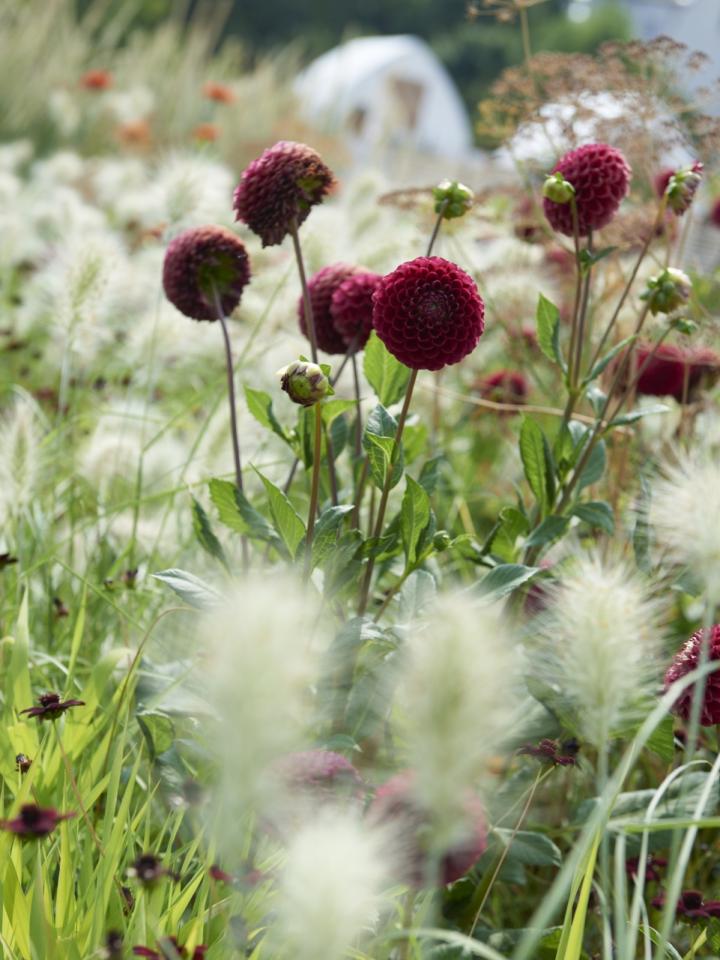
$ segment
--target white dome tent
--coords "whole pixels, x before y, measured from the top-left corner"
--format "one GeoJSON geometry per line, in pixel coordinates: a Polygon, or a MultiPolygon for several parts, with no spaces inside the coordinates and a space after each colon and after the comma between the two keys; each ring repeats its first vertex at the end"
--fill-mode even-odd
{"type": "Polygon", "coordinates": [[[385,165],[397,153],[408,151],[437,157],[468,160],[473,156],[472,133],[465,107],[450,76],[427,44],[414,35],[356,38],[327,52],[311,63],[296,80],[295,89],[304,118],[326,132],[342,135],[354,160],[359,162],[382,158],[385,165]]]}

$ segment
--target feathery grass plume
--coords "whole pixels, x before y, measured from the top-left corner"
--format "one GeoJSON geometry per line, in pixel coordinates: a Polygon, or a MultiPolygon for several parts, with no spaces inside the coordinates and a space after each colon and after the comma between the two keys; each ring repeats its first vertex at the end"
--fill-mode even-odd
{"type": "Polygon", "coordinates": [[[375,925],[382,902],[381,895],[386,881],[387,848],[384,832],[351,814],[324,808],[315,818],[304,825],[290,841],[275,906],[277,925],[270,936],[274,948],[271,955],[296,960],[341,960],[360,936],[375,925]]]}
{"type": "Polygon", "coordinates": [[[488,757],[495,753],[505,737],[512,720],[517,666],[513,637],[498,608],[480,605],[461,594],[450,595],[438,600],[424,624],[409,633],[398,689],[399,727],[405,748],[403,760],[414,772],[413,787],[418,805],[428,813],[433,823],[434,834],[433,843],[438,853],[449,848],[467,828],[466,801],[468,791],[476,788],[485,771],[488,757]]]}
{"type": "Polygon", "coordinates": [[[16,398],[12,406],[0,419],[0,509],[0,520],[5,521],[16,515],[33,500],[41,473],[42,459],[42,430],[39,410],[33,399],[23,390],[16,388],[16,398]]]}
{"type": "Polygon", "coordinates": [[[224,814],[237,815],[254,809],[273,816],[281,813],[287,799],[283,794],[279,772],[272,768],[280,758],[306,745],[304,739],[312,714],[310,686],[314,678],[318,607],[309,591],[303,592],[297,582],[278,573],[271,575],[250,576],[239,585],[228,601],[208,616],[201,631],[207,647],[211,703],[219,718],[215,742],[222,770],[219,804],[224,814]]]}
{"type": "Polygon", "coordinates": [[[716,602],[720,596],[720,537],[718,533],[718,518],[720,514],[720,467],[710,456],[696,453],[689,458],[684,455],[677,464],[666,467],[662,478],[654,485],[650,510],[650,519],[656,529],[658,543],[667,548],[669,556],[679,565],[686,566],[707,589],[712,601],[716,602]]]}
{"type": "Polygon", "coordinates": [[[559,688],[575,712],[583,738],[598,749],[604,749],[610,737],[633,719],[644,693],[650,694],[659,676],[658,650],[661,633],[658,626],[656,605],[648,596],[640,580],[621,562],[607,563],[595,555],[585,555],[578,558],[556,586],[548,588],[551,600],[540,628],[545,658],[541,664],[548,682],[559,688]]]}

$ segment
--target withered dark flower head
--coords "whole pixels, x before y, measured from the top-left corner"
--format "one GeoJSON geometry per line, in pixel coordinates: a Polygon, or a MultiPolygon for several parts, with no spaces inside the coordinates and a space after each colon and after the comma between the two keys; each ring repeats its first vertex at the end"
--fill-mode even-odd
{"type": "Polygon", "coordinates": [[[576,758],[579,748],[577,741],[571,740],[561,744],[556,740],[544,738],[537,745],[527,744],[518,750],[517,754],[531,756],[541,761],[545,761],[557,766],[576,766],[576,758]]]}
{"type": "Polygon", "coordinates": [[[84,701],[77,699],[62,700],[59,694],[53,692],[49,692],[39,696],[38,699],[39,706],[34,707],[30,707],[20,711],[20,715],[26,714],[29,717],[36,717],[42,721],[46,719],[54,720],[59,718],[64,712],[73,707],[86,705],[84,701]]]}
{"type": "Polygon", "coordinates": [[[60,813],[53,808],[43,808],[35,804],[24,804],[20,809],[18,816],[13,819],[0,821],[0,828],[8,831],[23,839],[40,839],[52,833],[60,821],[69,819],[75,816],[75,812],[60,813]]]}
{"type": "Polygon", "coordinates": [[[28,772],[32,764],[32,760],[23,753],[18,753],[15,758],[17,772],[24,774],[28,772]]]}
{"type": "Polygon", "coordinates": [[[103,955],[106,960],[121,960],[124,954],[123,947],[123,938],[121,932],[112,930],[107,933],[103,955]]]}
{"type": "Polygon", "coordinates": [[[158,881],[167,876],[173,879],[177,879],[174,873],[163,866],[161,861],[156,855],[149,853],[145,853],[140,855],[130,866],[127,872],[129,876],[135,879],[144,886],[149,888],[155,885],[158,881]]]}
{"type": "Polygon", "coordinates": [[[191,957],[188,954],[186,947],[180,945],[175,935],[164,938],[158,942],[159,949],[155,950],[146,946],[133,946],[133,955],[149,958],[152,960],[173,960],[177,956],[191,960],[204,960],[208,947],[202,944],[195,947],[191,957]]]}

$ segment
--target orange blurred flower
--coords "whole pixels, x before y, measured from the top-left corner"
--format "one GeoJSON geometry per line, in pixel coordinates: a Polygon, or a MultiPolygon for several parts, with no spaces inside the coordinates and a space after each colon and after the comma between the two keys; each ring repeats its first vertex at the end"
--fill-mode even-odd
{"type": "Polygon", "coordinates": [[[109,71],[101,69],[93,69],[84,73],[80,79],[80,86],[87,90],[100,91],[109,89],[113,84],[113,79],[112,75],[109,71]]]}
{"type": "Polygon", "coordinates": [[[235,93],[229,86],[214,82],[206,82],[202,89],[203,94],[206,98],[219,103],[223,103],[227,104],[235,101],[236,97],[235,93]]]}
{"type": "Polygon", "coordinates": [[[201,123],[193,130],[192,135],[194,139],[204,142],[215,142],[219,137],[220,133],[219,129],[215,124],[209,123],[201,123]]]}
{"type": "Polygon", "coordinates": [[[116,134],[118,139],[123,143],[127,145],[138,146],[145,146],[149,144],[151,140],[151,128],[149,122],[145,119],[139,119],[119,124],[116,128],[116,134]]]}

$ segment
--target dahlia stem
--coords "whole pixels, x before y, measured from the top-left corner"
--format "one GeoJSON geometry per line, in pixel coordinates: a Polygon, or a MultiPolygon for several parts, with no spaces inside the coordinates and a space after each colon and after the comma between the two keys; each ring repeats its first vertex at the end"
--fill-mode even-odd
{"type": "MultiPolygon", "coordinates": [[[[583,279],[583,283],[579,314],[577,325],[578,329],[576,347],[576,354],[574,364],[575,388],[581,375],[585,333],[592,272],[592,265],[588,265],[586,274],[583,279]]],[[[592,233],[589,231],[586,249],[587,253],[592,253],[592,233]]]]}
{"type": "Polygon", "coordinates": [[[356,355],[354,352],[351,357],[356,405],[355,438],[355,457],[359,459],[362,455],[362,437],[363,429],[361,413],[361,402],[359,376],[356,355]]]}
{"type": "Polygon", "coordinates": [[[307,524],[305,570],[305,578],[309,577],[311,569],[312,545],[316,513],[317,513],[322,445],[323,422],[322,417],[322,406],[319,402],[314,405],[315,419],[313,465],[310,501],[307,524]]]}
{"type": "MultiPolygon", "coordinates": [[[[434,375],[434,387],[431,426],[432,426],[432,446],[435,450],[437,446],[437,440],[441,418],[441,398],[440,391],[442,371],[436,371],[434,375]]],[[[450,199],[446,198],[441,204],[438,214],[428,245],[426,256],[430,257],[439,234],[447,207],[450,199]]]]}
{"type": "Polygon", "coordinates": [[[318,362],[317,347],[313,309],[309,291],[299,237],[297,221],[294,216],[290,222],[290,229],[302,291],[305,321],[311,346],[311,356],[314,363],[318,362]]]}
{"type": "MultiPolygon", "coordinates": [[[[374,539],[379,539],[382,533],[383,525],[394,473],[394,469],[401,447],[401,440],[414,388],[418,373],[418,369],[413,369],[407,385],[404,401],[399,418],[381,497],[373,534],[374,539]]],[[[374,557],[370,556],[361,590],[358,615],[362,616],[366,612],[371,581],[374,568],[374,557]]]]}
{"type": "MultiPolygon", "coordinates": [[[[231,344],[226,320],[222,306],[217,290],[213,289],[216,312],[222,330],[224,343],[228,389],[228,395],[230,407],[231,433],[235,472],[236,485],[239,491],[243,493],[243,482],[238,428],[236,410],[236,398],[234,382],[234,371],[231,344]]],[[[248,572],[249,560],[247,539],[243,534],[241,541],[244,571],[248,572]]]]}

